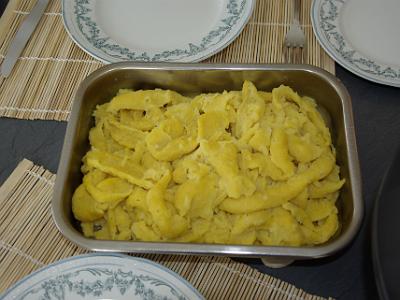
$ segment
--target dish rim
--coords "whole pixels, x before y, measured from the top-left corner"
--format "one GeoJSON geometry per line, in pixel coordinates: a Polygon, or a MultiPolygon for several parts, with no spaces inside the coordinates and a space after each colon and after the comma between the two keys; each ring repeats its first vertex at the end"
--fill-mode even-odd
{"type": "MultiPolygon", "coordinates": [[[[249,12],[245,18],[244,17],[243,23],[233,35],[224,43],[212,51],[207,53],[199,58],[187,61],[175,60],[170,61],[173,63],[179,63],[179,61],[187,63],[194,63],[202,61],[220,52],[231,44],[243,31],[245,27],[248,23],[250,19],[253,14],[255,7],[256,0],[244,0],[250,2],[250,7],[249,12]]],[[[106,64],[118,63],[127,61],[129,60],[117,60],[119,59],[112,60],[108,60],[92,51],[91,51],[90,47],[85,47],[83,43],[74,35],[70,25],[67,20],[65,7],[67,2],[70,0],[62,0],[61,6],[62,8],[62,19],[64,27],[66,31],[69,36],[74,42],[80,48],[86,53],[92,57],[106,64]]],[[[141,61],[136,61],[137,63],[141,63],[141,61]]]]}
{"type": "MultiPolygon", "coordinates": [[[[395,87],[400,87],[400,69],[396,66],[390,65],[376,61],[354,49],[348,45],[346,47],[350,49],[346,53],[351,51],[358,54],[366,63],[371,63],[380,68],[394,72],[398,72],[396,80],[392,79],[383,79],[377,75],[367,70],[363,70],[359,67],[353,65],[347,61],[340,54],[328,40],[324,35],[326,32],[322,28],[321,24],[320,7],[323,3],[330,0],[313,0],[310,15],[313,31],[318,42],[330,57],[344,68],[356,75],[372,82],[395,87]]],[[[342,6],[346,5],[346,2],[335,1],[341,3],[342,6]]],[[[342,30],[336,30],[344,35],[342,30]]],[[[340,17],[340,10],[339,8],[338,17],[340,17]]],[[[333,0],[328,3],[333,4],[333,0]]]]}
{"type": "Polygon", "coordinates": [[[258,257],[275,256],[301,259],[325,257],[334,254],[349,244],[355,237],[361,225],[364,213],[364,205],[361,192],[361,177],[355,137],[354,122],[350,97],[344,85],[333,75],[317,67],[305,65],[273,64],[269,65],[251,64],[227,64],[145,63],[121,62],[103,66],[88,76],[81,84],[77,90],[66,132],[65,138],[56,179],[52,202],[52,215],[58,229],[67,239],[84,248],[96,251],[113,251],[137,253],[160,253],[206,255],[224,255],[258,257]],[[352,220],[348,228],[335,240],[326,244],[308,247],[268,246],[256,246],[209,244],[152,242],[114,241],[95,240],[86,238],[68,226],[70,222],[63,217],[62,204],[63,187],[68,168],[69,161],[72,154],[72,143],[70,143],[77,129],[80,107],[86,90],[91,84],[106,74],[119,70],[144,70],[177,71],[181,70],[206,71],[218,70],[223,71],[300,71],[313,73],[330,83],[341,99],[346,145],[346,154],[348,158],[348,165],[350,181],[352,185],[353,211],[352,220]],[[148,250],[150,245],[152,250],[148,250]]]}
{"type": "Polygon", "coordinates": [[[157,269],[158,269],[169,274],[186,287],[196,295],[198,296],[198,299],[204,299],[204,296],[186,279],[182,276],[176,272],[152,260],[140,257],[135,257],[128,255],[120,253],[85,253],[87,254],[76,255],[61,259],[51,263],[43,266],[19,280],[7,289],[0,296],[1,299],[5,298],[11,293],[22,285],[36,276],[41,273],[46,272],[53,268],[59,268],[63,265],[68,264],[68,262],[80,260],[84,260],[87,258],[93,258],[100,257],[104,260],[104,257],[110,257],[122,259],[127,259],[133,262],[137,262],[150,265],[157,269]]]}

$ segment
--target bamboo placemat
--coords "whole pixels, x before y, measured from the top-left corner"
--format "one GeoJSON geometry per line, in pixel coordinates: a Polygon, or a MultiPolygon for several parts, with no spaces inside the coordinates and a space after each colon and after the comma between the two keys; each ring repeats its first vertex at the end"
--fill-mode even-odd
{"type": "MultiPolygon", "coordinates": [[[[21,278],[46,265],[60,259],[89,252],[64,239],[57,229],[52,219],[50,206],[55,175],[25,159],[17,167],[6,181],[0,188],[0,270],[7,270],[7,272],[0,272],[0,294],[21,278]]],[[[292,285],[262,273],[246,265],[224,257],[179,256],[169,255],[137,255],[157,262],[176,272],[188,280],[207,299],[254,299],[297,300],[318,300],[324,298],[308,294],[292,285]]]]}
{"type": "MultiPolygon", "coordinates": [[[[45,119],[64,120],[68,119],[74,94],[79,84],[84,78],[103,64],[91,57],[74,44],[63,27],[60,0],[51,0],[44,15],[22,54],[10,77],[6,79],[0,77],[0,116],[12,117],[26,119],[45,119]]],[[[226,49],[210,58],[205,62],[220,63],[278,63],[283,62],[282,45],[292,17],[292,0],[257,0],[255,9],[249,22],[240,36],[226,49]]],[[[0,22],[0,64],[4,59],[6,50],[25,16],[29,13],[36,0],[11,0],[0,22]]],[[[310,16],[311,0],[302,0],[301,22],[308,40],[307,59],[310,64],[321,67],[333,73],[335,69],[334,62],[318,44],[312,30],[310,16]]]]}

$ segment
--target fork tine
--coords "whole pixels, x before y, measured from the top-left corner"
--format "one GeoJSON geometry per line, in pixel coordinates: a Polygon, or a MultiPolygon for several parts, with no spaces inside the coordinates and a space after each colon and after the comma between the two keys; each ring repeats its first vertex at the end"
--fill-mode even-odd
{"type": "Polygon", "coordinates": [[[294,64],[298,62],[297,60],[298,48],[296,47],[294,47],[290,50],[292,50],[291,53],[291,63],[294,64]]]}
{"type": "Polygon", "coordinates": [[[284,47],[283,51],[284,59],[287,63],[293,64],[293,63],[297,64],[306,63],[306,48],[307,40],[303,30],[300,25],[300,10],[301,0],[293,0],[293,18],[285,37],[284,43],[284,47]]]}
{"type": "Polygon", "coordinates": [[[289,47],[288,47],[284,45],[283,46],[283,51],[282,49],[283,56],[283,60],[285,63],[289,63],[289,47]]]}
{"type": "Polygon", "coordinates": [[[298,62],[302,64],[306,64],[307,62],[307,48],[305,45],[304,47],[300,47],[299,49],[298,58],[298,62]]]}
{"type": "Polygon", "coordinates": [[[306,63],[306,48],[304,47],[289,47],[285,46],[283,52],[284,60],[286,63],[293,64],[302,64],[306,63]]]}
{"type": "Polygon", "coordinates": [[[305,45],[302,49],[301,56],[301,62],[302,64],[306,64],[308,63],[307,58],[308,54],[308,50],[306,46],[305,45]]]}
{"type": "Polygon", "coordinates": [[[296,56],[296,50],[295,52],[296,48],[294,47],[287,47],[287,63],[292,64],[296,63],[296,59],[295,54],[296,56]]]}
{"type": "Polygon", "coordinates": [[[293,61],[293,49],[292,47],[288,47],[287,50],[287,61],[290,65],[293,61]]]}
{"type": "Polygon", "coordinates": [[[304,56],[302,55],[303,49],[299,47],[295,47],[293,52],[294,52],[293,56],[294,60],[294,63],[297,64],[301,64],[303,60],[302,57],[304,56]]]}

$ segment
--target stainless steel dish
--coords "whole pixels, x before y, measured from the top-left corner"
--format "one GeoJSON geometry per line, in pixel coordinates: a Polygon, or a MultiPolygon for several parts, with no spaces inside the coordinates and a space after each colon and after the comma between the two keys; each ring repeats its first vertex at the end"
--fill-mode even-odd
{"type": "Polygon", "coordinates": [[[351,242],[359,229],[363,216],[363,205],[361,193],[361,183],[354,129],[351,102],[348,92],[338,79],[321,69],[304,65],[230,65],[184,64],[141,64],[124,62],[106,66],[92,73],[80,86],[76,94],[68,126],[58,171],[52,203],[53,217],[58,228],[67,239],[85,248],[98,251],[112,251],[142,253],[165,253],[267,257],[286,263],[291,260],[316,258],[331,255],[351,242]],[[252,80],[260,90],[269,90],[282,84],[289,85],[301,94],[312,97],[329,113],[332,123],[332,135],[334,144],[337,150],[337,160],[346,183],[338,200],[342,226],[339,233],[325,244],[312,247],[281,247],[171,243],[138,242],[130,241],[104,241],[85,238],[79,231],[79,227],[71,212],[71,197],[76,187],[81,183],[82,177],[80,170],[82,158],[89,148],[88,133],[94,122],[92,115],[95,106],[110,100],[120,88],[145,89],[162,88],[175,90],[184,94],[197,94],[203,92],[220,92],[224,90],[240,90],[244,79],[252,80]]]}

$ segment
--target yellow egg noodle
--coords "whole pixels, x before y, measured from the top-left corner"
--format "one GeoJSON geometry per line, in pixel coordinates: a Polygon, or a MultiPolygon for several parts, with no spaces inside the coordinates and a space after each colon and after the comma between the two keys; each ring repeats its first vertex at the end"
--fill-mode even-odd
{"type": "Polygon", "coordinates": [[[344,181],[340,179],[329,131],[311,98],[301,97],[289,87],[283,86],[273,89],[271,93],[258,91],[251,82],[245,80],[242,90],[219,93],[203,94],[190,98],[169,90],[122,90],[108,103],[98,106],[94,114],[96,122],[89,135],[91,149],[83,159],[83,182],[75,191],[72,201],[73,215],[79,220],[85,236],[97,239],[263,245],[282,245],[295,246],[325,243],[339,228],[338,211],[335,204],[344,181]]]}

